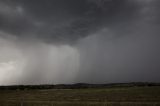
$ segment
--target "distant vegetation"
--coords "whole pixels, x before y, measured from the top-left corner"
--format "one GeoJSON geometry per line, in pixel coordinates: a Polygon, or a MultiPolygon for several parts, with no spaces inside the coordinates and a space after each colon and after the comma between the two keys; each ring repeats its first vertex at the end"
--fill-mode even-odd
{"type": "Polygon", "coordinates": [[[106,88],[121,87],[129,87],[144,86],[160,86],[160,83],[156,83],[140,82],[134,82],[130,83],[118,83],[102,84],[89,84],[85,83],[69,84],[65,84],[49,85],[18,85],[4,86],[0,86],[0,90],[23,90],[38,89],[74,89],[89,88],[106,88]]]}

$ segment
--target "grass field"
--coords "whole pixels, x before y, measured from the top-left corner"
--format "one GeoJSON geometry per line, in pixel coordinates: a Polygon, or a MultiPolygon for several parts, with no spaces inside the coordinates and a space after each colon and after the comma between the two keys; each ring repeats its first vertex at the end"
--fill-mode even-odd
{"type": "Polygon", "coordinates": [[[159,85],[154,87],[128,87],[106,88],[102,88],[74,89],[60,89],[40,90],[1,90],[0,93],[0,106],[160,106],[160,89],[159,85]]]}

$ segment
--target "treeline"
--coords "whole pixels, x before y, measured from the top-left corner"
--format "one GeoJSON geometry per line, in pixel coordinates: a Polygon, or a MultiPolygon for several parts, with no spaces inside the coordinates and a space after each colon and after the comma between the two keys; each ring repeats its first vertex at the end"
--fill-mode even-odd
{"type": "Polygon", "coordinates": [[[107,88],[122,87],[129,87],[144,86],[160,86],[160,83],[152,83],[144,82],[146,83],[142,82],[135,82],[131,83],[118,83],[102,84],[89,84],[85,83],[69,84],[65,84],[49,85],[20,85],[4,86],[0,86],[0,90],[26,90],[41,89],[75,89],[90,88],[107,88]]]}

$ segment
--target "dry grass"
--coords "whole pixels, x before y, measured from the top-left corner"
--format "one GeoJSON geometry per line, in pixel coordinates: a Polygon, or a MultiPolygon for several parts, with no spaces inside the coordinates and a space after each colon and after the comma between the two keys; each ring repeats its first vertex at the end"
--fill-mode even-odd
{"type": "Polygon", "coordinates": [[[16,90],[0,91],[0,106],[160,106],[160,87],[133,87],[127,88],[109,88],[103,89],[105,88],[99,89],[63,89],[43,90],[28,90],[20,91],[16,90]]]}

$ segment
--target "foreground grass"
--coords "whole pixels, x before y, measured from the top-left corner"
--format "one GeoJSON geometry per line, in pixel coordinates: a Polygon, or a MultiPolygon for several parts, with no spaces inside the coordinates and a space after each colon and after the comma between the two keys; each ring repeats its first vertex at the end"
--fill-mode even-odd
{"type": "Polygon", "coordinates": [[[62,89],[42,90],[8,90],[0,91],[0,106],[120,106],[118,105],[125,106],[160,106],[160,87],[156,86],[158,87],[136,87],[116,88],[107,88],[81,89],[62,89]]]}

